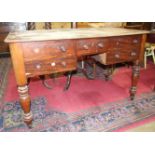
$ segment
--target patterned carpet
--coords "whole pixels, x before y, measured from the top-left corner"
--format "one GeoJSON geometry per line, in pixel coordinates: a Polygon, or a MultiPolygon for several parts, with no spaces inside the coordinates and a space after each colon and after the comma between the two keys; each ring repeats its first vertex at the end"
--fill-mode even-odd
{"type": "MultiPolygon", "coordinates": [[[[23,114],[20,105],[18,101],[3,101],[3,94],[6,87],[8,74],[11,64],[10,59],[6,58],[0,60],[0,131],[4,132],[9,131],[9,132],[30,131],[40,132],[51,131],[56,132],[60,131],[64,132],[69,131],[71,132],[78,131],[82,132],[87,131],[89,132],[94,131],[114,131],[123,127],[130,124],[142,121],[146,118],[151,118],[151,116],[155,116],[155,92],[148,93],[144,93],[136,97],[135,101],[131,101],[127,98],[123,100],[99,105],[101,106],[95,106],[85,110],[81,110],[78,112],[67,113],[50,108],[48,110],[47,105],[49,104],[46,97],[42,96],[35,98],[32,102],[32,111],[34,116],[33,125],[33,129],[28,129],[26,125],[22,122],[23,118],[22,119],[23,114]]],[[[103,78],[103,72],[97,67],[97,78],[103,78]]],[[[89,72],[91,73],[92,71],[90,68],[89,72]]],[[[79,74],[76,76],[84,76],[79,74]]]]}
{"type": "Polygon", "coordinates": [[[128,99],[117,102],[111,103],[106,104],[101,106],[97,106],[89,109],[74,113],[65,113],[57,111],[44,109],[47,103],[46,98],[42,97],[35,98],[32,102],[32,111],[34,115],[33,127],[32,129],[28,129],[22,120],[22,111],[18,101],[10,102],[5,103],[4,107],[2,110],[3,126],[0,130],[5,132],[6,131],[16,132],[23,131],[38,131],[43,132],[47,131],[54,132],[78,132],[105,131],[113,131],[124,126],[150,117],[155,115],[155,93],[148,93],[142,95],[138,97],[133,101],[128,100],[128,99]]]}
{"type": "Polygon", "coordinates": [[[11,63],[10,58],[0,58],[0,130],[1,132],[1,128],[3,124],[2,112],[2,108],[3,98],[5,90],[7,83],[8,78],[6,77],[8,77],[8,73],[10,69],[11,65],[11,63]]]}
{"type": "Polygon", "coordinates": [[[7,82],[7,78],[9,70],[11,66],[11,63],[10,58],[0,58],[0,106],[1,104],[1,103],[4,91],[6,87],[7,82]]]}

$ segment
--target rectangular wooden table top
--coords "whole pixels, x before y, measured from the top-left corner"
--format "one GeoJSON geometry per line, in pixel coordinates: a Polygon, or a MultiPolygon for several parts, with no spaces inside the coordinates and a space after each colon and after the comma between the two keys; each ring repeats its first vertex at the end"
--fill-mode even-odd
{"type": "Polygon", "coordinates": [[[15,32],[9,33],[9,34],[5,40],[5,42],[9,43],[14,42],[28,42],[37,41],[54,40],[73,39],[91,38],[106,37],[117,36],[130,35],[143,34],[150,33],[150,31],[142,30],[136,30],[121,28],[80,28],[76,29],[62,29],[44,30],[31,30],[20,32],[15,32]]]}

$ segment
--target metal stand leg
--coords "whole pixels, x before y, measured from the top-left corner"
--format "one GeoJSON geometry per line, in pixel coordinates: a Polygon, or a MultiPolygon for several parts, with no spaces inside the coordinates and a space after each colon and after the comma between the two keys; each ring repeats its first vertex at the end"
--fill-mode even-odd
{"type": "Polygon", "coordinates": [[[47,88],[50,89],[54,88],[48,84],[45,79],[45,76],[44,75],[40,75],[40,79],[42,80],[42,84],[47,88]]]}
{"type": "Polygon", "coordinates": [[[68,90],[71,82],[72,72],[69,72],[67,76],[66,85],[65,83],[64,91],[68,90]]]}
{"type": "MultiPolygon", "coordinates": [[[[70,72],[67,74],[67,78],[66,83],[64,89],[64,91],[68,90],[70,85],[71,81],[72,72],[70,72]]],[[[45,79],[45,76],[44,75],[40,75],[40,79],[42,80],[42,84],[47,88],[50,89],[54,88],[48,84],[45,79]]],[[[55,78],[54,77],[54,79],[55,79],[55,78]]]]}

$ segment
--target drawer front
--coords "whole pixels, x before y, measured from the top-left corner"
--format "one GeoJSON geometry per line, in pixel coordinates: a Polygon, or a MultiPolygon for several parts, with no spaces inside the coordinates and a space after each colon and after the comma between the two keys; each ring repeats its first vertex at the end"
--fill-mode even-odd
{"type": "Polygon", "coordinates": [[[105,53],[109,51],[119,50],[122,51],[129,50],[133,49],[140,50],[141,39],[141,35],[135,35],[131,36],[127,36],[111,37],[100,38],[92,39],[87,39],[77,40],[76,45],[77,56],[91,55],[96,54],[105,53]]]}
{"type": "Polygon", "coordinates": [[[96,53],[96,47],[95,49],[96,43],[96,39],[81,39],[76,41],[76,46],[77,56],[82,56],[94,54],[96,53]]]}
{"type": "Polygon", "coordinates": [[[133,61],[137,59],[138,59],[140,51],[141,39],[141,35],[134,35],[132,36],[128,36],[116,37],[110,38],[110,48],[109,48],[105,58],[106,62],[106,64],[111,64],[124,62],[133,61]]]}
{"type": "Polygon", "coordinates": [[[125,51],[121,50],[122,51],[117,50],[112,52],[108,52],[106,55],[106,64],[111,64],[125,62],[133,61],[137,59],[138,59],[139,55],[139,52],[135,49],[132,49],[128,50],[123,50],[125,51]]]}
{"type": "Polygon", "coordinates": [[[95,46],[96,50],[97,55],[98,54],[107,52],[110,48],[111,46],[110,47],[110,42],[109,38],[104,38],[100,39],[97,39],[95,44],[96,48],[95,46]]]}
{"type": "Polygon", "coordinates": [[[117,49],[129,49],[133,48],[140,49],[141,39],[141,35],[134,35],[132,36],[126,36],[118,37],[114,37],[109,40],[110,42],[110,46],[111,46],[110,50],[117,49]]]}
{"type": "Polygon", "coordinates": [[[53,59],[41,60],[29,61],[25,62],[25,66],[26,72],[27,77],[32,77],[36,75],[40,75],[47,74],[63,72],[75,70],[77,67],[77,62],[76,57],[70,57],[66,58],[59,58],[53,59]]]}
{"type": "Polygon", "coordinates": [[[3,42],[4,44],[4,40],[8,34],[9,33],[3,33],[1,34],[0,32],[0,42],[3,42]]]}
{"type": "Polygon", "coordinates": [[[22,46],[25,61],[34,60],[40,60],[50,58],[63,57],[65,57],[75,55],[74,48],[73,48],[74,43],[68,40],[64,40],[66,41],[53,41],[39,42],[23,43],[22,46]]]}
{"type": "Polygon", "coordinates": [[[4,43],[5,42],[0,42],[0,52],[9,52],[9,48],[8,44],[4,43]]]}

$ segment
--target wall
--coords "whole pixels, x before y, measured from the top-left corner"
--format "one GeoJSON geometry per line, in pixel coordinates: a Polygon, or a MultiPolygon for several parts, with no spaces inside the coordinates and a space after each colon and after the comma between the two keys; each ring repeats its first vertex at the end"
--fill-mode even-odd
{"type": "MultiPolygon", "coordinates": [[[[54,28],[71,28],[71,22],[51,22],[51,27],[54,28]]],[[[106,27],[120,27],[124,25],[124,23],[122,22],[102,22],[103,26],[106,27]]],[[[89,22],[78,22],[77,25],[77,27],[82,28],[90,27],[88,23],[89,22]]],[[[36,25],[36,29],[44,29],[44,22],[37,22],[35,23],[36,25]]],[[[90,22],[93,23],[98,23],[96,22],[90,22]]],[[[99,25],[101,23],[100,21],[99,25]]]]}
{"type": "Polygon", "coordinates": [[[125,23],[123,22],[91,22],[87,23],[89,22],[78,22],[77,25],[78,27],[83,28],[87,27],[91,27],[89,23],[92,23],[93,25],[93,23],[96,24],[101,25],[101,23],[103,27],[121,27],[125,25],[125,23]]]}
{"type": "MultiPolygon", "coordinates": [[[[71,28],[71,22],[51,22],[51,27],[54,28],[71,28]]],[[[35,23],[36,29],[44,29],[45,27],[44,22],[37,22],[35,23]]]]}

